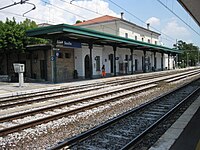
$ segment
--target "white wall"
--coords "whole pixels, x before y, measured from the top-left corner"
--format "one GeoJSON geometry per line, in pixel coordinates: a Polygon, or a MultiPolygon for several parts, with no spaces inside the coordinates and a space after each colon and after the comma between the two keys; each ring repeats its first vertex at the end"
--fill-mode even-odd
{"type": "Polygon", "coordinates": [[[77,70],[78,74],[78,76],[84,76],[83,72],[84,68],[84,63],[83,65],[84,59],[84,58],[82,54],[83,53],[83,49],[76,48],[78,49],[74,49],[74,56],[75,66],[75,70],[77,70]]]}
{"type": "Polygon", "coordinates": [[[161,53],[156,52],[157,66],[156,70],[160,70],[161,68],[161,57],[162,57],[161,53]]]}
{"type": "Polygon", "coordinates": [[[111,46],[104,46],[103,50],[102,51],[102,58],[103,56],[102,61],[102,65],[105,65],[106,73],[110,73],[111,68],[110,67],[110,63],[109,56],[110,54],[114,54],[113,49],[111,46]]]}
{"type": "MultiPolygon", "coordinates": [[[[78,74],[80,77],[84,77],[85,75],[85,57],[86,55],[90,56],[90,51],[88,47],[89,46],[82,46],[82,49],[75,49],[75,68],[78,72],[78,74]]],[[[93,73],[94,77],[96,75],[101,75],[101,71],[96,71],[96,63],[95,58],[96,56],[100,56],[100,62],[102,62],[102,51],[103,47],[99,47],[98,45],[98,47],[94,46],[92,52],[92,56],[93,60],[92,58],[93,73]]]]}
{"type": "Polygon", "coordinates": [[[105,33],[116,35],[118,35],[119,31],[118,27],[118,23],[116,22],[109,22],[107,23],[95,24],[82,26],[82,27],[98,31],[105,33]]]}
{"type": "Polygon", "coordinates": [[[119,36],[125,37],[126,32],[128,36],[128,38],[133,39],[135,40],[135,36],[137,36],[137,40],[140,41],[142,41],[142,38],[144,38],[144,42],[148,42],[149,39],[150,41],[150,43],[155,44],[155,42],[156,40],[158,45],[159,43],[158,44],[159,39],[158,41],[159,37],[159,34],[157,34],[149,30],[146,30],[142,28],[132,25],[129,24],[124,22],[120,22],[119,25],[119,36]]]}
{"type": "MultiPolygon", "coordinates": [[[[137,41],[142,41],[142,38],[144,38],[144,42],[148,42],[148,38],[150,41],[150,43],[155,44],[155,40],[156,41],[158,46],[159,44],[159,34],[157,34],[149,30],[141,28],[136,25],[125,22],[118,20],[118,21],[102,23],[100,24],[87,25],[83,26],[83,27],[102,32],[116,35],[124,37],[125,37],[126,32],[128,34],[128,38],[134,39],[135,41],[135,36],[137,36],[137,41]]],[[[101,75],[101,71],[96,71],[96,63],[95,58],[96,56],[100,56],[101,68],[104,63],[106,69],[106,73],[110,73],[110,63],[109,56],[110,54],[114,54],[113,49],[111,46],[96,47],[96,45],[93,49],[93,60],[92,58],[93,66],[93,75],[101,75]]],[[[79,76],[83,76],[85,75],[84,60],[85,56],[90,54],[88,46],[83,46],[82,51],[80,49],[76,49],[75,52],[75,69],[77,69],[79,76]]],[[[128,62],[124,62],[125,56],[127,54],[129,59],[130,57],[131,53],[129,48],[117,48],[116,55],[116,57],[119,57],[119,60],[116,60],[116,71],[118,74],[119,70],[119,63],[128,63],[128,71],[131,72],[131,62],[132,61],[128,60],[128,62]]],[[[143,50],[134,50],[133,61],[133,69],[135,72],[135,59],[139,60],[138,61],[138,71],[142,72],[142,58],[144,55],[143,50]]],[[[153,52],[151,52],[147,51],[146,56],[150,58],[150,62],[149,69],[150,71],[153,65],[154,67],[154,56],[153,52]]],[[[161,70],[161,53],[156,52],[156,58],[157,70],[161,70]]],[[[166,53],[164,56],[163,68],[168,67],[168,56],[166,53]]],[[[173,66],[173,58],[170,58],[170,68],[174,67],[173,66]]],[[[147,67],[147,72],[148,70],[148,65],[147,67]]]]}

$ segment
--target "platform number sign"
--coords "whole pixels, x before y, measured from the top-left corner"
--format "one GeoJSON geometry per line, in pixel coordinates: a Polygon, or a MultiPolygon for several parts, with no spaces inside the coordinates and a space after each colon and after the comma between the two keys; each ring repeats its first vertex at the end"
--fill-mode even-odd
{"type": "Polygon", "coordinates": [[[55,61],[55,56],[51,56],[50,59],[51,61],[55,61]]]}

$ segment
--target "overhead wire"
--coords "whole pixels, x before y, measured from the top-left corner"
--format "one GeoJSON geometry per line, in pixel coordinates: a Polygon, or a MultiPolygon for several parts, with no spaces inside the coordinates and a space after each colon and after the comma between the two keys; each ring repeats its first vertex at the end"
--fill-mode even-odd
{"type": "MultiPolygon", "coordinates": [[[[62,10],[74,15],[84,19],[88,19],[87,18],[82,16],[69,11],[65,9],[58,6],[54,5],[49,2],[47,2],[43,0],[41,0],[41,1],[54,7],[62,10]]],[[[116,32],[118,30],[114,30],[113,28],[103,25],[102,26],[104,27],[112,30],[116,32]]],[[[85,8],[83,7],[69,3],[65,1],[61,0],[62,1],[72,5],[76,6],[80,8],[85,8]]],[[[86,10],[94,12],[96,12],[89,9],[86,10]]],[[[92,22],[96,23],[97,22],[91,21],[92,22]]],[[[99,14],[98,12],[97,14],[99,14]]]]}
{"type": "MultiPolygon", "coordinates": [[[[26,18],[36,20],[45,22],[44,21],[46,22],[47,20],[35,18],[36,17],[24,16],[20,14],[10,12],[6,11],[1,11],[0,13],[7,14],[11,14],[22,18],[26,18]]],[[[51,22],[54,23],[56,22],[51,22]]]]}
{"type": "MultiPolygon", "coordinates": [[[[101,15],[105,15],[106,14],[102,14],[98,12],[92,10],[78,5],[73,4],[72,1],[68,2],[64,0],[59,0],[61,1],[69,4],[79,8],[84,9],[91,12],[101,15]]],[[[116,32],[118,30],[114,30],[113,28],[103,25],[101,25],[116,32]]],[[[91,22],[96,23],[94,21],[90,20],[91,22]]],[[[88,19],[84,17],[83,17],[81,18],[88,19]]]]}
{"type": "MultiPolygon", "coordinates": [[[[96,11],[94,11],[90,9],[77,5],[72,3],[72,1],[70,2],[68,2],[64,0],[60,0],[60,1],[70,4],[79,8],[84,9],[93,13],[95,13],[100,15],[104,15],[106,14],[102,14],[96,11]]],[[[172,43],[174,43],[174,40],[176,40],[171,37],[163,33],[164,34],[163,35],[167,36],[171,38],[171,40],[166,38],[161,38],[164,39],[172,43]]],[[[146,24],[145,22],[136,16],[134,14],[134,18],[135,17],[141,21],[142,22],[146,24]]],[[[104,27],[109,28],[115,31],[117,31],[112,28],[106,26],[104,27]]],[[[154,29],[160,33],[161,33],[163,32],[158,31],[160,30],[154,29]]]]}
{"type": "Polygon", "coordinates": [[[166,6],[168,5],[166,5],[162,2],[159,0],[157,0],[158,2],[168,10],[179,19],[187,26],[198,35],[200,36],[200,33],[199,33],[186,22],[179,16],[173,11],[168,7],[166,6]]]}
{"type": "Polygon", "coordinates": [[[57,8],[67,12],[76,16],[78,16],[82,18],[86,19],[88,19],[84,17],[79,15],[79,14],[74,13],[63,8],[52,4],[52,3],[42,0],[41,1],[43,2],[57,8]]]}
{"type": "Polygon", "coordinates": [[[29,0],[23,0],[25,1],[21,0],[20,2],[14,2],[14,3],[0,8],[0,10],[2,10],[19,4],[24,4],[29,0]]]}
{"type": "MultiPolygon", "coordinates": [[[[140,21],[145,24],[147,23],[132,13],[127,10],[116,3],[111,0],[107,0],[109,1],[113,4],[115,5],[127,13],[140,21]]],[[[168,37],[172,40],[174,41],[176,40],[172,37],[166,34],[155,28],[150,25],[151,28],[157,31],[162,35],[164,35],[168,37]]]]}
{"type": "MultiPolygon", "coordinates": [[[[61,7],[54,5],[48,1],[40,0],[46,4],[50,5],[54,7],[62,10],[74,15],[84,19],[88,19],[80,15],[67,10],[61,7]]],[[[71,2],[68,2],[64,0],[60,0],[60,1],[73,5],[82,9],[84,9],[91,12],[102,15],[105,15],[103,14],[102,14],[96,11],[94,11],[90,9],[77,5],[73,4],[71,0],[71,2]]],[[[141,22],[146,24],[146,23],[135,15],[131,13],[122,7],[115,3],[111,0],[109,0],[109,1],[117,6],[132,16],[141,21],[141,22]]],[[[168,37],[170,37],[170,39],[176,40],[158,30],[155,28],[154,28],[151,26],[153,29],[168,37]]],[[[22,16],[22,15],[9,12],[4,12],[7,13],[14,14],[14,15],[23,17],[25,16],[22,16]]],[[[26,17],[28,18],[34,19],[36,20],[40,20],[40,21],[43,19],[40,19],[32,17],[26,17]]],[[[107,26],[102,25],[105,27],[114,30],[112,31],[117,31],[115,30],[114,29],[107,26]]],[[[172,42],[172,41],[166,38],[161,38],[164,39],[165,39],[172,42]]],[[[48,21],[51,22],[53,21],[48,21]]],[[[55,23],[54,21],[53,23],[55,23]]]]}

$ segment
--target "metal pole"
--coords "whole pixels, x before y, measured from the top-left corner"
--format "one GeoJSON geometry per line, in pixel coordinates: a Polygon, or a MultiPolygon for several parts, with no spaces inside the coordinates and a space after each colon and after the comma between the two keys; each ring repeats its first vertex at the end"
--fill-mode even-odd
{"type": "Polygon", "coordinates": [[[113,46],[114,56],[114,76],[116,76],[116,49],[117,49],[116,45],[113,46]]]}
{"type": "Polygon", "coordinates": [[[168,70],[170,70],[170,53],[168,53],[168,70]]]}
{"type": "Polygon", "coordinates": [[[146,50],[143,50],[144,55],[143,59],[144,57],[143,62],[143,73],[146,73],[146,50]]]}
{"type": "Polygon", "coordinates": [[[164,53],[162,51],[161,56],[161,69],[163,72],[164,68],[164,53]]]}
{"type": "Polygon", "coordinates": [[[21,72],[18,73],[19,77],[19,87],[22,87],[24,83],[24,80],[23,73],[21,72]]]}
{"type": "Polygon", "coordinates": [[[94,78],[93,77],[93,67],[92,58],[92,54],[93,44],[91,43],[89,43],[90,57],[90,63],[89,61],[90,69],[90,79],[94,78]]]}
{"type": "Polygon", "coordinates": [[[133,74],[133,48],[129,49],[131,50],[131,74],[133,74]]]}

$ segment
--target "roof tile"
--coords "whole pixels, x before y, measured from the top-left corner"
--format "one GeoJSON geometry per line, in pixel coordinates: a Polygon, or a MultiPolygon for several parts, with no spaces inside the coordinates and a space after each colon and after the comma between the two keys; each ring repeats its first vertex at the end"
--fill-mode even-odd
{"type": "Polygon", "coordinates": [[[107,15],[106,15],[104,16],[103,16],[89,20],[81,22],[81,23],[74,24],[74,26],[79,26],[92,24],[104,22],[114,20],[120,19],[119,18],[107,15]]]}

